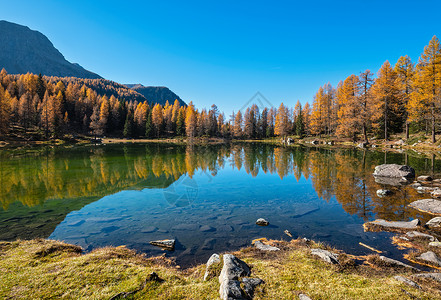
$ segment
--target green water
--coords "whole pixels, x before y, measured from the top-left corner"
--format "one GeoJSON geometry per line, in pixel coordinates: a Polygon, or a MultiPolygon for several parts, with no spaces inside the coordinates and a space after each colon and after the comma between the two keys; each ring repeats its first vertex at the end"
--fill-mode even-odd
{"type": "Polygon", "coordinates": [[[400,256],[399,251],[390,244],[390,233],[365,233],[361,226],[365,221],[380,218],[392,220],[406,220],[417,217],[425,221],[431,217],[407,207],[408,203],[424,197],[409,187],[386,187],[393,191],[392,197],[378,198],[376,190],[385,186],[376,182],[372,175],[374,166],[384,163],[407,163],[416,169],[417,175],[428,174],[437,177],[441,164],[439,160],[423,158],[417,155],[345,149],[329,150],[299,147],[283,147],[265,144],[233,144],[202,146],[188,146],[161,144],[125,144],[115,145],[35,148],[31,150],[4,150],[0,152],[0,240],[28,239],[37,237],[57,239],[80,245],[86,250],[109,245],[124,245],[149,254],[158,254],[163,252],[147,243],[156,239],[173,238],[177,240],[176,251],[167,254],[177,257],[178,262],[188,265],[203,261],[214,252],[233,250],[246,245],[255,237],[288,238],[282,233],[286,228],[295,235],[319,240],[353,253],[368,253],[357,244],[361,242],[383,249],[392,257],[400,256]],[[271,225],[267,227],[255,226],[254,221],[261,217],[267,218],[271,225]]]}

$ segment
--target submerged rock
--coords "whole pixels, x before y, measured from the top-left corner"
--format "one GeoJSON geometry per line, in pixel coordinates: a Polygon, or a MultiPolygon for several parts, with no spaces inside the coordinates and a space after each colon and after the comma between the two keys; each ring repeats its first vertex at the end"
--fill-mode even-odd
{"type": "Polygon", "coordinates": [[[253,242],[253,245],[258,249],[262,251],[277,251],[281,250],[279,248],[264,244],[259,240],[257,240],[253,242]]]}
{"type": "Polygon", "coordinates": [[[164,239],[166,240],[161,240],[151,241],[149,242],[150,244],[167,250],[172,251],[174,250],[175,244],[175,239],[164,239]]]}
{"type": "Polygon", "coordinates": [[[382,197],[384,197],[392,194],[393,193],[389,190],[385,189],[380,189],[376,191],[377,196],[382,197]]]}
{"type": "Polygon", "coordinates": [[[388,164],[381,164],[383,165],[376,166],[373,175],[376,176],[387,177],[400,178],[404,177],[405,178],[411,178],[415,177],[415,170],[411,167],[406,165],[388,164]]]}
{"type": "Polygon", "coordinates": [[[210,271],[211,267],[216,264],[218,264],[221,262],[220,257],[218,254],[215,253],[211,255],[211,256],[208,260],[206,264],[206,271],[204,275],[204,279],[202,280],[206,281],[209,277],[211,272],[210,271]]]}
{"type": "Polygon", "coordinates": [[[433,218],[426,223],[426,226],[433,227],[440,227],[441,225],[441,217],[437,217],[433,218]]]}
{"type": "Polygon", "coordinates": [[[418,210],[432,214],[441,214],[441,202],[440,200],[430,199],[421,199],[423,200],[418,200],[413,202],[409,204],[409,206],[418,210]]]}
{"type": "Polygon", "coordinates": [[[425,262],[427,262],[434,265],[441,266],[441,260],[437,257],[435,253],[431,251],[429,251],[420,255],[420,256],[416,258],[425,262]]]}
{"type": "Polygon", "coordinates": [[[421,222],[417,219],[408,222],[400,221],[387,221],[382,219],[378,219],[373,221],[364,223],[363,226],[365,230],[368,230],[377,229],[374,227],[378,227],[386,229],[417,229],[421,222]]]}
{"type": "Polygon", "coordinates": [[[404,283],[407,285],[408,285],[415,288],[421,289],[421,285],[420,287],[418,284],[411,280],[402,276],[396,275],[398,276],[394,276],[394,280],[395,279],[404,283]]]}
{"type": "Polygon", "coordinates": [[[258,220],[257,218],[256,224],[260,226],[268,226],[269,224],[269,222],[263,218],[259,218],[258,220]]]}
{"type": "Polygon", "coordinates": [[[284,233],[288,236],[292,238],[293,237],[291,232],[288,230],[284,230],[284,233]]]}
{"type": "Polygon", "coordinates": [[[420,270],[414,267],[407,264],[401,262],[397,260],[396,260],[383,256],[378,257],[384,262],[390,265],[407,268],[410,269],[418,271],[420,271],[420,270]]]}
{"type": "Polygon", "coordinates": [[[324,261],[328,263],[334,264],[338,264],[338,254],[333,253],[326,250],[318,249],[311,249],[311,254],[317,256],[324,261]]]}

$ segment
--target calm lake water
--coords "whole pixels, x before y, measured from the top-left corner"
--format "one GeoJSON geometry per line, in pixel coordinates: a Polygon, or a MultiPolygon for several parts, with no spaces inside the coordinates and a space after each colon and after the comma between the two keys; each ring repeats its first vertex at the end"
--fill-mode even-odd
{"type": "Polygon", "coordinates": [[[391,220],[406,220],[418,218],[425,222],[432,217],[407,207],[408,203],[424,197],[409,187],[386,187],[393,191],[393,196],[378,198],[376,190],[385,186],[375,182],[372,172],[376,165],[386,163],[408,164],[416,169],[417,175],[429,174],[439,178],[440,161],[421,157],[417,155],[345,149],[329,150],[299,147],[283,147],[265,144],[243,144],[196,146],[185,146],[162,144],[123,144],[113,145],[36,148],[32,150],[0,150],[0,240],[30,239],[38,237],[61,240],[82,246],[87,252],[97,247],[124,245],[153,256],[165,252],[149,244],[152,240],[173,238],[177,240],[176,250],[166,255],[176,257],[178,263],[185,266],[205,261],[212,253],[233,250],[249,245],[254,238],[289,239],[283,232],[286,228],[296,237],[305,237],[324,242],[353,254],[368,254],[372,252],[358,245],[361,242],[385,251],[385,255],[401,259],[403,253],[391,244],[391,233],[364,233],[362,225],[365,221],[381,218],[391,220]],[[255,220],[261,217],[267,219],[271,226],[263,227],[255,225],[255,220]]]}

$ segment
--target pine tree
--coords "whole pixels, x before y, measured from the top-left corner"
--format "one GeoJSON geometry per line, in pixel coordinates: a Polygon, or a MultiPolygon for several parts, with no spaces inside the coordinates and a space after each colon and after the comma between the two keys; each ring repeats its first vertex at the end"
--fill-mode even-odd
{"type": "Polygon", "coordinates": [[[300,101],[297,101],[295,108],[295,123],[296,135],[300,137],[301,139],[304,135],[304,124],[302,108],[300,101]]]}
{"type": "Polygon", "coordinates": [[[127,114],[124,126],[123,133],[124,137],[126,138],[130,138],[134,136],[134,125],[133,114],[131,110],[129,110],[127,114]]]}
{"type": "Polygon", "coordinates": [[[147,106],[146,114],[145,135],[148,138],[152,137],[153,131],[154,130],[152,120],[152,109],[149,107],[151,106],[147,106]]]}
{"type": "Polygon", "coordinates": [[[185,135],[185,109],[184,107],[180,107],[177,118],[176,123],[176,133],[178,136],[182,136],[185,135]]]}

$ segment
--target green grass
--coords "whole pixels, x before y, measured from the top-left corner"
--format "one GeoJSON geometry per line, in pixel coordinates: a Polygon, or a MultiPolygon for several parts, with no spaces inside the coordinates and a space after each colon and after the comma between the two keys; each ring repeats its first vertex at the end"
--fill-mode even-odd
{"type": "MultiPolygon", "coordinates": [[[[216,275],[204,283],[202,278],[205,271],[205,265],[200,265],[190,269],[182,270],[174,265],[172,261],[164,257],[148,258],[123,247],[99,249],[87,254],[81,254],[78,247],[60,242],[40,239],[30,241],[0,242],[0,299],[34,299],[57,298],[74,299],[108,299],[121,292],[129,292],[138,290],[151,272],[156,272],[164,282],[148,281],[143,289],[131,295],[128,299],[218,299],[219,282],[216,275]]],[[[430,284],[422,290],[407,287],[392,278],[394,274],[411,275],[393,269],[385,270],[378,266],[363,265],[356,266],[350,256],[342,254],[340,266],[331,266],[309,255],[309,246],[300,240],[289,242],[271,242],[283,250],[275,254],[264,253],[252,248],[246,248],[234,253],[250,265],[253,277],[258,277],[264,280],[265,284],[259,287],[255,294],[255,299],[296,299],[299,293],[305,293],[313,299],[410,299],[403,289],[414,296],[423,299],[435,299],[441,296],[430,284]]],[[[217,267],[214,272],[218,274],[221,268],[217,267]]],[[[313,243],[313,247],[319,246],[313,243]]]]}

